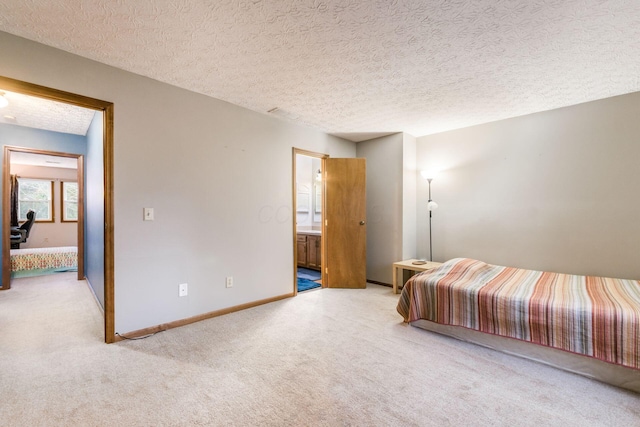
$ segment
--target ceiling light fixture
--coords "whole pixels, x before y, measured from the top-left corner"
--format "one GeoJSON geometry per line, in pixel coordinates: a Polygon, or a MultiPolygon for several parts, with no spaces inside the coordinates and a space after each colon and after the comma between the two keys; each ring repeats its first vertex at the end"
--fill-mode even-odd
{"type": "Polygon", "coordinates": [[[9,103],[6,97],[5,98],[5,93],[0,91],[0,108],[2,108],[6,107],[9,103]]]}

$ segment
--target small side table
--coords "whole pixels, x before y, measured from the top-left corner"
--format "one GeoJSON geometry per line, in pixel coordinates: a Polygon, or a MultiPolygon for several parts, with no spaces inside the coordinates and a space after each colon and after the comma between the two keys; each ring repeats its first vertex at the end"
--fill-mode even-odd
{"type": "Polygon", "coordinates": [[[442,265],[442,263],[429,261],[425,264],[416,265],[412,263],[417,259],[410,259],[397,262],[393,264],[393,293],[396,294],[398,293],[398,273],[400,272],[402,275],[400,280],[402,281],[403,274],[404,270],[415,272],[420,272],[432,269],[442,265]]]}

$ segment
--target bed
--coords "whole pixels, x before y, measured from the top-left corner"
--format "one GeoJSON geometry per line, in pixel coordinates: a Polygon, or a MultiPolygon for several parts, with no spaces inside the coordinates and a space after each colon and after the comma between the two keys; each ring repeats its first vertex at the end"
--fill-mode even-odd
{"type": "Polygon", "coordinates": [[[413,276],[404,286],[397,307],[405,321],[422,328],[538,361],[640,393],[640,281],[573,275],[536,271],[491,265],[477,260],[459,258],[448,261],[437,268],[413,276]]]}
{"type": "Polygon", "coordinates": [[[64,268],[77,267],[77,246],[71,246],[69,247],[35,248],[25,249],[11,249],[10,254],[11,272],[32,270],[64,268]]]}

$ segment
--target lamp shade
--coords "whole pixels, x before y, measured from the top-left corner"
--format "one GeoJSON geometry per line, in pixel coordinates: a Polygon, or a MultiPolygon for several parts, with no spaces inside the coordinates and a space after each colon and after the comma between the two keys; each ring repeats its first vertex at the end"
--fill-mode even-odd
{"type": "Polygon", "coordinates": [[[437,173],[436,171],[430,170],[425,170],[421,171],[421,176],[426,180],[430,181],[434,179],[436,177],[437,173]]]}

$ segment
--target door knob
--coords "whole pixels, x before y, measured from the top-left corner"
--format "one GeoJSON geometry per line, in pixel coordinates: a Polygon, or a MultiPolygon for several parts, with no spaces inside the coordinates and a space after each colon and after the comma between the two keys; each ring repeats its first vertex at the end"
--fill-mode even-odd
{"type": "Polygon", "coordinates": [[[361,222],[360,220],[360,225],[365,225],[365,221],[363,219],[361,222]]]}

